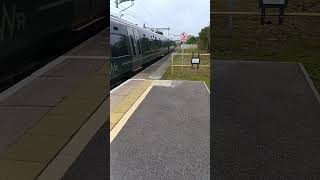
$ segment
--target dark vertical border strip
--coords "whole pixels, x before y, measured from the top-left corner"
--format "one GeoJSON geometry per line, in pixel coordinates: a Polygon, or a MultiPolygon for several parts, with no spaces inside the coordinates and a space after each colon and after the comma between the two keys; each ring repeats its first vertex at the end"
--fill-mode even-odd
{"type": "Polygon", "coordinates": [[[107,71],[106,69],[107,82],[106,82],[108,86],[107,93],[108,91],[107,106],[107,113],[106,126],[107,130],[105,142],[106,142],[106,148],[107,152],[106,153],[107,156],[106,161],[107,159],[106,166],[107,175],[106,179],[110,179],[110,97],[111,79],[110,77],[111,73],[111,55],[110,36],[110,4],[111,3],[107,2],[107,6],[108,12],[106,12],[106,13],[108,17],[108,26],[106,36],[107,44],[106,42],[108,54],[109,59],[108,57],[107,62],[107,71]]]}
{"type": "Polygon", "coordinates": [[[214,124],[213,112],[214,102],[214,93],[215,95],[214,88],[214,80],[213,82],[214,76],[213,78],[214,65],[213,60],[214,62],[214,53],[212,45],[213,45],[213,28],[213,16],[211,12],[213,11],[211,3],[213,3],[213,0],[211,0],[210,3],[210,37],[209,41],[210,49],[210,65],[211,63],[210,70],[210,104],[209,102],[210,106],[210,179],[214,179],[214,174],[213,170],[214,162],[213,154],[214,146],[214,136],[213,138],[214,124]]]}

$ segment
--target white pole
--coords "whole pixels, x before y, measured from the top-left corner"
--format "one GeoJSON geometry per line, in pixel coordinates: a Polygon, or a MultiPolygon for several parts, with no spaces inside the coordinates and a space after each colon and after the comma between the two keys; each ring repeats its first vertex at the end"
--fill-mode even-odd
{"type": "MultiPolygon", "coordinates": [[[[182,50],[182,65],[184,65],[184,47],[182,50]]],[[[181,70],[183,70],[183,66],[181,66],[181,70]]],[[[185,42],[182,43],[185,44],[185,42]]]]}
{"type": "Polygon", "coordinates": [[[174,65],[173,67],[173,61],[174,53],[172,53],[171,62],[171,74],[173,77],[173,69],[174,65]]]}

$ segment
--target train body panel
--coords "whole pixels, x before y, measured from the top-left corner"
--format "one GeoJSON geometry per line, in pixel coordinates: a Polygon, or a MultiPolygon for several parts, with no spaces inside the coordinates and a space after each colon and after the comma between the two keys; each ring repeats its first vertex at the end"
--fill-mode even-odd
{"type": "Polygon", "coordinates": [[[106,0],[73,0],[73,12],[72,25],[72,29],[74,30],[95,20],[101,17],[103,17],[107,15],[107,9],[108,5],[106,0]]]}
{"type": "Polygon", "coordinates": [[[0,63],[5,59],[17,55],[24,50],[27,51],[37,44],[44,43],[45,40],[60,32],[67,31],[71,31],[73,27],[88,23],[93,19],[99,17],[106,16],[107,5],[101,6],[107,2],[104,0],[48,0],[44,1],[38,0],[31,1],[19,0],[0,0],[0,63]],[[88,2],[92,4],[90,10],[84,12],[84,4],[79,3],[88,2]],[[102,13],[104,10],[105,14],[102,13]],[[99,10],[97,9],[99,5],[99,10]],[[82,19],[81,21],[77,19],[82,19]]]}
{"type": "Polygon", "coordinates": [[[140,68],[145,64],[167,54],[174,49],[170,44],[173,41],[169,41],[166,37],[162,35],[145,29],[126,21],[113,16],[111,16],[110,21],[110,31],[111,61],[111,80],[114,80],[120,78],[125,74],[140,68]]]}

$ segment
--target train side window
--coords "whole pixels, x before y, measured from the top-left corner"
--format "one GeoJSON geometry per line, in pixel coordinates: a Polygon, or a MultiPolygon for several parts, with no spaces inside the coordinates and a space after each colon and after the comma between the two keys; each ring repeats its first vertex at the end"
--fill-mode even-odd
{"type": "Polygon", "coordinates": [[[134,48],[136,48],[134,43],[134,39],[132,35],[130,35],[131,44],[132,46],[133,54],[135,57],[136,53],[136,49],[134,48]]]}
{"type": "Polygon", "coordinates": [[[138,50],[138,52],[141,56],[142,53],[140,47],[141,49],[140,40],[137,40],[137,44],[138,48],[137,46],[138,50]]]}
{"type": "Polygon", "coordinates": [[[127,36],[118,34],[114,34],[112,33],[110,37],[110,41],[112,57],[117,57],[129,55],[129,46],[127,36]]]}
{"type": "Polygon", "coordinates": [[[118,31],[118,27],[115,27],[114,25],[113,29],[117,31],[118,31]]]}
{"type": "Polygon", "coordinates": [[[148,38],[142,38],[141,47],[143,53],[145,53],[150,50],[150,42],[148,38]]]}

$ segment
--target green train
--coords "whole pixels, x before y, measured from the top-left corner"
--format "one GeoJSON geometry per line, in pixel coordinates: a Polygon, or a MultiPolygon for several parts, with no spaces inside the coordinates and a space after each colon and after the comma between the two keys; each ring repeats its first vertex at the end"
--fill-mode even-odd
{"type": "Polygon", "coordinates": [[[107,19],[108,2],[104,0],[35,0],[31,1],[25,0],[0,0],[0,58],[1,68],[4,68],[4,63],[10,63],[17,60],[16,64],[24,59],[23,53],[26,56],[38,53],[38,48],[46,45],[50,43],[49,39],[62,32],[68,32],[79,31],[88,25],[98,21],[107,19]]]}
{"type": "Polygon", "coordinates": [[[164,36],[161,32],[155,32],[147,30],[129,22],[118,18],[114,16],[110,16],[110,35],[111,57],[111,80],[112,82],[123,77],[126,74],[137,70],[147,63],[167,54],[174,50],[176,46],[175,42],[170,40],[164,36]]]}

